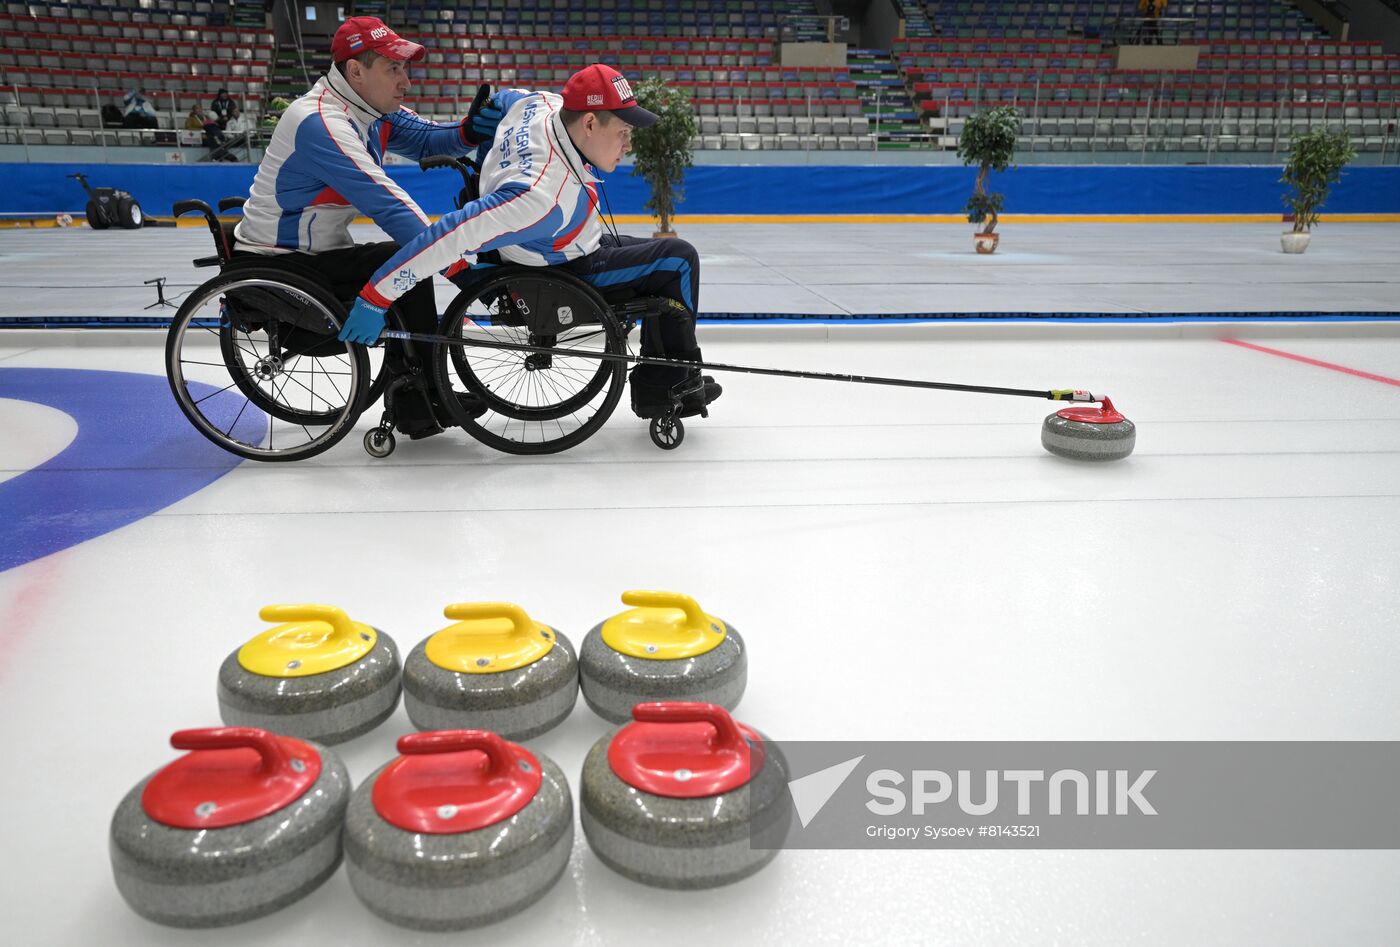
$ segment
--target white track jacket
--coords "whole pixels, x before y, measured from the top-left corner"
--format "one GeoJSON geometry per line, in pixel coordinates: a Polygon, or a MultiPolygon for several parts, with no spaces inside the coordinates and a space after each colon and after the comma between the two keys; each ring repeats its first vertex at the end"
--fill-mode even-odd
{"type": "Polygon", "coordinates": [[[559,114],[563,99],[554,93],[507,90],[496,97],[504,113],[490,151],[483,152],[480,188],[483,197],[447,215],[407,243],[373,277],[360,296],[384,308],[435,272],[446,271],[449,276],[467,267],[473,254],[496,248],[506,261],[539,266],[558,264],[596,251],[603,230],[597,210],[597,178],[569,139],[559,114]]]}
{"type": "Polygon", "coordinates": [[[381,166],[387,150],[415,160],[438,154],[462,155],[471,151],[458,124],[442,125],[426,121],[407,108],[382,116],[359,97],[334,67],[305,94],[295,100],[281,117],[257,173],[234,236],[239,250],[271,254],[298,251],[312,254],[354,245],[347,229],[359,212],[369,216],[400,245],[409,243],[429,226],[429,218],[381,166]]]}

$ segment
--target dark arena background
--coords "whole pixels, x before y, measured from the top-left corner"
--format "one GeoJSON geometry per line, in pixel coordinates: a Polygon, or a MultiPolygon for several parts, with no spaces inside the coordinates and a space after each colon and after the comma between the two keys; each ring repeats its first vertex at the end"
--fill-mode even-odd
{"type": "MultiPolygon", "coordinates": [[[[1396,851],[1343,844],[1152,850],[1111,843],[999,850],[906,845],[758,852],[749,843],[764,780],[802,776],[758,744],[783,741],[1368,741],[1392,756],[1400,731],[1400,6],[1392,0],[986,0],[538,0],[235,0],[0,3],[0,704],[7,863],[0,914],[22,944],[426,943],[424,927],[491,944],[1394,944],[1396,851]],[[620,165],[577,177],[578,229],[657,241],[665,263],[584,278],[484,252],[430,278],[438,323],[413,327],[392,307],[380,345],[337,339],[378,294],[314,261],[297,277],[260,264],[291,249],[319,253],[317,214],[342,214],[356,244],[397,240],[332,185],[278,226],[278,252],[248,264],[234,234],[255,179],[285,209],[292,149],[311,154],[305,96],[333,67],[333,36],[355,17],[373,17],[425,54],[407,65],[405,105],[464,157],[478,87],[556,94],[593,62],[615,67],[663,122],[692,122],[664,238],[638,127],[620,165]],[[643,334],[694,317],[702,368],[642,346],[643,334]],[[641,357],[686,377],[636,413],[641,357]],[[404,420],[413,397],[435,404],[427,435],[404,420]]],[[[428,227],[504,199],[508,189],[457,209],[485,177],[395,151],[387,118],[344,154],[428,227]]],[[[583,232],[559,223],[551,263],[583,232]]]]}

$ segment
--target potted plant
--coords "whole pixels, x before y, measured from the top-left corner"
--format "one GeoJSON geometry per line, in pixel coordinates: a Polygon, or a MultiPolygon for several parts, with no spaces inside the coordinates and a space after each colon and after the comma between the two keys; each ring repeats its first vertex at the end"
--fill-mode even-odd
{"type": "Polygon", "coordinates": [[[266,127],[275,127],[282,113],[289,107],[290,103],[285,97],[279,96],[274,96],[268,104],[268,110],[264,117],[262,124],[266,127]]]}
{"type": "Polygon", "coordinates": [[[1310,239],[1310,229],[1318,220],[1318,213],[1327,198],[1332,184],[1339,180],[1343,168],[1356,154],[1345,131],[1329,132],[1326,128],[1320,127],[1293,138],[1281,181],[1293,189],[1283,199],[1293,209],[1294,223],[1292,231],[1282,234],[1282,248],[1284,253],[1303,253],[1307,247],[1310,239]]]}
{"type": "Polygon", "coordinates": [[[667,85],[659,77],[648,77],[634,90],[638,104],[658,115],[658,121],[649,127],[636,129],[633,133],[631,148],[634,160],[632,174],[643,178],[651,188],[651,198],[643,205],[659,220],[659,230],[653,234],[657,237],[676,237],[671,225],[675,205],[684,200],[682,182],[685,170],[693,165],[690,142],[696,131],[694,111],[689,98],[681,89],[667,85]]]}
{"type": "Polygon", "coordinates": [[[984,225],[982,230],[973,236],[977,253],[989,254],[994,252],[999,241],[995,229],[1004,199],[1003,194],[986,192],[986,180],[990,171],[1005,171],[1013,158],[1020,126],[1019,110],[1013,106],[997,106],[968,118],[957,145],[957,153],[965,165],[977,164],[979,168],[973,193],[964,208],[969,222],[984,225]]]}

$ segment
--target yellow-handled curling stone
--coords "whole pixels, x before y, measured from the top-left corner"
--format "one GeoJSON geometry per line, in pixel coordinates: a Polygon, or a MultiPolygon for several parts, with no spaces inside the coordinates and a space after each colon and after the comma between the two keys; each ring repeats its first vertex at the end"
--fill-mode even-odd
{"type": "Polygon", "coordinates": [[[677,592],[632,590],[622,594],[623,603],[634,607],[595,626],[585,637],[579,655],[580,686],[586,702],[597,714],[614,723],[630,720],[633,706],[640,702],[670,700],[707,702],[732,710],[741,699],[746,683],[747,657],[744,642],[732,625],[704,611],[692,597],[677,592]]]}
{"type": "Polygon", "coordinates": [[[212,927],[238,923],[266,915],[307,895],[335,872],[341,861],[341,831],[352,788],[346,768],[332,751],[315,743],[277,735],[255,728],[228,727],[179,731],[171,737],[172,746],[189,752],[146,778],[128,793],[116,810],[110,828],[110,857],[118,890],[134,911],[155,922],[180,927],[212,927]]]}
{"type": "Polygon", "coordinates": [[[548,891],[566,869],[574,841],[573,804],[563,771],[547,757],[481,730],[412,733],[398,740],[400,755],[356,788],[347,813],[344,836],[347,870],[354,893],[377,915],[400,926],[426,930],[450,930],[481,926],[521,911],[548,891]]]}
{"type": "Polygon", "coordinates": [[[591,849],[606,865],[629,878],[656,887],[694,889],[712,887],[736,881],[758,871],[775,857],[778,847],[754,845],[755,837],[766,838],[771,826],[783,826],[788,818],[786,766],[776,747],[755,730],[735,722],[723,708],[708,703],[662,702],[639,704],[633,709],[633,722],[597,741],[586,756],[581,776],[580,813],[582,826],[591,849]]]}
{"type": "Polygon", "coordinates": [[[578,695],[578,664],[572,644],[563,633],[530,617],[520,605],[509,603],[462,603],[446,606],[444,616],[456,622],[419,643],[405,659],[403,682],[405,706],[412,723],[421,730],[477,729],[491,731],[510,740],[530,739],[554,727],[571,713],[578,695]]]}
{"type": "Polygon", "coordinates": [[[400,694],[398,649],[389,634],[352,619],[342,609],[329,605],[294,604],[265,606],[259,613],[263,621],[281,623],[253,638],[228,656],[219,670],[218,695],[221,718],[229,725],[263,727],[279,733],[335,744],[367,732],[392,714],[400,694]]]}

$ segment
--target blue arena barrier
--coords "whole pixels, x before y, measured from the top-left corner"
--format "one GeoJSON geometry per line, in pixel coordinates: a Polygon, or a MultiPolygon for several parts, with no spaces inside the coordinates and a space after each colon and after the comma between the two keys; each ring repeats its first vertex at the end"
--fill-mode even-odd
{"type": "MultiPolygon", "coordinates": [[[[852,214],[928,215],[960,213],[972,186],[975,170],[958,166],[704,166],[690,169],[679,214],[837,215],[852,214]]],[[[991,187],[1005,194],[1007,214],[1107,214],[1138,215],[1220,214],[1283,214],[1280,166],[1085,166],[1037,165],[1016,168],[992,177],[991,187]]],[[[131,165],[2,164],[0,168],[7,185],[0,193],[0,216],[41,216],[59,212],[82,213],[86,198],[80,186],[63,176],[78,170],[88,174],[93,184],[130,190],[149,215],[168,215],[173,201],[196,196],[212,204],[225,195],[247,195],[255,169],[247,165],[131,165]]],[[[1345,171],[1325,207],[1325,213],[1400,214],[1400,167],[1356,166],[1345,171]]],[[[452,171],[421,172],[414,166],[391,166],[390,173],[429,213],[449,212],[461,181],[452,171]]],[[[646,184],[623,169],[606,177],[605,190],[614,214],[645,214],[646,184]]]]}

